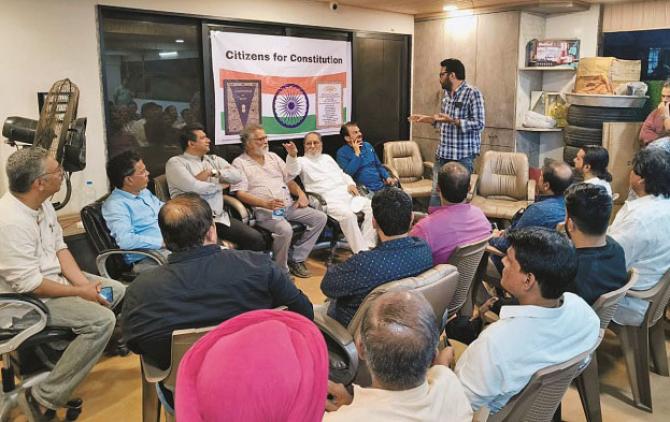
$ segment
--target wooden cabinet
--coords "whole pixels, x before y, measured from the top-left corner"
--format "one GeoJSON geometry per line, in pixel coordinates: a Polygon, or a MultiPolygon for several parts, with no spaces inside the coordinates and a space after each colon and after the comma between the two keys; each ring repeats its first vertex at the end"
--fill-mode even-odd
{"type": "Polygon", "coordinates": [[[476,37],[476,57],[475,78],[470,80],[479,88],[484,97],[487,127],[513,129],[514,125],[516,85],[517,77],[516,73],[518,52],[519,12],[505,12],[480,15],[476,37]]]}
{"type": "MultiPolygon", "coordinates": [[[[443,92],[439,84],[439,63],[446,58],[458,58],[465,66],[467,82],[479,88],[484,97],[486,115],[485,130],[482,136],[482,151],[489,149],[508,151],[514,151],[514,124],[519,25],[520,13],[516,12],[495,13],[418,21],[415,24],[414,43],[413,113],[430,114],[439,112],[443,92]]],[[[415,124],[412,129],[412,137],[420,146],[425,160],[432,160],[433,156],[425,156],[433,151],[439,141],[439,131],[429,125],[415,124]]]]}

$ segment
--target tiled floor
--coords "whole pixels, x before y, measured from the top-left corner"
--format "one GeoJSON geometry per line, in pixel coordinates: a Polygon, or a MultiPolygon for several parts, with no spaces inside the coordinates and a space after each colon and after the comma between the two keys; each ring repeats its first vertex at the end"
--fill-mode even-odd
{"type": "MultiPolygon", "coordinates": [[[[137,356],[132,355],[122,358],[116,357],[101,360],[78,390],[75,395],[84,399],[84,410],[79,420],[83,422],[102,422],[141,421],[141,390],[139,360],[137,356]]],[[[625,367],[617,339],[612,333],[608,332],[598,352],[601,387],[601,402],[604,422],[657,421],[670,421],[670,379],[652,374],[651,379],[653,394],[654,414],[636,409],[630,404],[632,400],[625,367]]],[[[324,297],[319,288],[319,284],[326,267],[321,260],[310,260],[308,266],[316,276],[306,279],[297,279],[297,285],[316,303],[323,302],[324,297]]],[[[585,421],[578,394],[572,387],[563,400],[563,421],[585,421]]],[[[15,421],[25,421],[24,416],[18,416],[15,421]]],[[[318,254],[317,258],[323,258],[322,254],[318,254]]]]}

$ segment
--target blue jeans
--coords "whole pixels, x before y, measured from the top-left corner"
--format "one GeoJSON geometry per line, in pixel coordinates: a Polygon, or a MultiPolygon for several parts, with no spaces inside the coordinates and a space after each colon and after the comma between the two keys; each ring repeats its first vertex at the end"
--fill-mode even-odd
{"type": "Polygon", "coordinates": [[[438,176],[439,172],[443,165],[449,162],[455,161],[460,163],[467,168],[471,175],[473,172],[473,163],[475,156],[470,156],[456,160],[436,158],[434,163],[433,168],[432,190],[429,202],[429,212],[431,207],[439,207],[441,203],[439,188],[437,184],[438,176]]]}

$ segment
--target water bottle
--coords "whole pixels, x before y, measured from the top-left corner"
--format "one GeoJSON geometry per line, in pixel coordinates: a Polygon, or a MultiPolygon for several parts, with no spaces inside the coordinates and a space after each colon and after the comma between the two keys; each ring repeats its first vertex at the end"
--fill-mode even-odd
{"type": "Polygon", "coordinates": [[[286,206],[288,203],[288,194],[287,187],[283,185],[282,190],[282,196],[281,200],[284,202],[285,206],[280,208],[274,209],[272,212],[272,218],[276,220],[280,220],[286,218],[286,206]]]}
{"type": "Polygon", "coordinates": [[[97,199],[97,194],[92,180],[86,180],[83,192],[83,199],[84,205],[86,205],[94,203],[97,199]]]}

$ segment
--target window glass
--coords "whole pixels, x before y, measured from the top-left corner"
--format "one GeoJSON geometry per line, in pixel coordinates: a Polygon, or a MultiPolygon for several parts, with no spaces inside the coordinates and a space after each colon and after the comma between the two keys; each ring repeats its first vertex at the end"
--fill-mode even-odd
{"type": "Polygon", "coordinates": [[[128,149],[134,149],[140,153],[153,177],[164,173],[164,165],[169,157],[182,153],[177,139],[179,131],[185,124],[197,122],[204,124],[201,88],[203,84],[203,77],[199,30],[199,24],[196,20],[174,17],[151,16],[127,13],[103,11],[101,18],[101,44],[106,100],[106,120],[108,155],[112,157],[128,149]]]}

